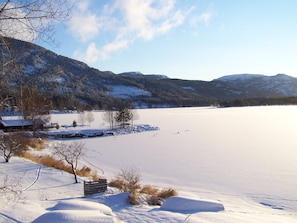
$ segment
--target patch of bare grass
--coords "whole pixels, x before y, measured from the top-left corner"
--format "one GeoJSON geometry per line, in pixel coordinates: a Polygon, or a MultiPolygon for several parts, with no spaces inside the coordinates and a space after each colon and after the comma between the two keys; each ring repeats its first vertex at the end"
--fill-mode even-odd
{"type": "MultiPolygon", "coordinates": [[[[23,153],[23,157],[34,162],[45,166],[50,167],[64,171],[72,174],[72,170],[70,166],[65,164],[63,161],[59,160],[56,159],[48,155],[38,155],[32,154],[28,152],[23,153]]],[[[99,178],[96,173],[91,170],[92,169],[86,166],[84,166],[80,169],[77,169],[77,175],[83,177],[89,177],[95,180],[99,178]]]]}
{"type": "Polygon", "coordinates": [[[113,185],[123,192],[135,193],[135,192],[141,188],[139,181],[140,181],[140,175],[135,169],[129,168],[127,169],[122,169],[118,175],[117,175],[116,179],[111,182],[113,185]]]}
{"type": "Polygon", "coordinates": [[[46,141],[44,139],[38,138],[40,139],[30,139],[28,142],[28,146],[34,149],[35,150],[41,150],[45,148],[46,141]]]}
{"type": "Polygon", "coordinates": [[[165,199],[172,196],[176,196],[178,194],[175,190],[170,188],[168,189],[164,189],[160,191],[159,189],[150,185],[144,185],[142,188],[139,182],[140,180],[140,176],[138,172],[134,169],[127,169],[125,170],[121,170],[121,172],[117,175],[115,179],[110,181],[108,185],[112,187],[114,187],[118,189],[122,192],[129,192],[128,201],[129,204],[136,205],[140,204],[140,198],[141,196],[146,195],[146,200],[149,205],[162,205],[163,201],[163,199],[165,199]]]}
{"type": "Polygon", "coordinates": [[[176,190],[169,188],[167,189],[163,189],[159,194],[158,192],[158,197],[160,197],[160,198],[164,199],[168,198],[172,196],[177,196],[178,194],[176,190]]]}
{"type": "Polygon", "coordinates": [[[128,197],[128,203],[132,204],[133,205],[139,205],[140,204],[139,195],[140,194],[134,193],[130,193],[128,197]]]}
{"type": "Polygon", "coordinates": [[[79,169],[76,171],[78,176],[84,177],[88,177],[93,178],[91,179],[95,181],[99,180],[99,175],[98,177],[97,172],[94,172],[91,168],[87,166],[84,166],[80,169],[79,169]]]}
{"type": "Polygon", "coordinates": [[[140,193],[143,193],[149,195],[157,195],[159,193],[159,189],[150,185],[145,185],[141,188],[140,193]]]}
{"type": "Polygon", "coordinates": [[[107,184],[111,187],[114,187],[118,189],[122,192],[125,192],[126,190],[126,185],[122,179],[119,179],[117,178],[112,180],[107,184]]]}

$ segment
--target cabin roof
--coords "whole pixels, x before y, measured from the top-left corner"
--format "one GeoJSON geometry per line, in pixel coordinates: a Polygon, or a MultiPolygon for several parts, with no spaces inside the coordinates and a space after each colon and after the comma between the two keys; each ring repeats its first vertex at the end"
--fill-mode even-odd
{"type": "MultiPolygon", "coordinates": [[[[1,123],[3,127],[11,127],[28,126],[32,126],[33,124],[32,120],[28,120],[20,119],[18,120],[0,120],[0,125],[1,123]]],[[[34,121],[36,122],[34,123],[39,124],[44,124],[44,122],[40,119],[38,119],[34,121]]]]}

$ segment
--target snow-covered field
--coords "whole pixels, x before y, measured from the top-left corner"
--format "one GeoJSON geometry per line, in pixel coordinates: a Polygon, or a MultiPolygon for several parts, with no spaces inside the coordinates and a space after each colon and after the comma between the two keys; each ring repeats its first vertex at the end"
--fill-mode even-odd
{"type": "MultiPolygon", "coordinates": [[[[80,165],[87,165],[108,179],[113,179],[120,169],[135,168],[142,175],[141,185],[148,184],[162,188],[175,188],[180,195],[167,200],[162,207],[145,205],[131,206],[126,203],[127,193],[119,194],[110,188],[107,193],[84,197],[82,178],[78,184],[73,184],[73,176],[61,171],[44,167],[16,157],[12,158],[9,164],[0,159],[0,178],[5,175],[21,177],[23,192],[20,201],[6,203],[1,197],[0,212],[0,222],[139,222],[197,222],[201,223],[220,222],[236,223],[241,222],[264,223],[297,222],[297,143],[296,139],[297,113],[297,106],[266,106],[262,107],[230,108],[197,108],[151,109],[138,110],[139,119],[134,124],[148,124],[159,127],[159,130],[131,134],[79,139],[67,139],[67,143],[73,140],[83,140],[89,152],[80,160],[80,165]]],[[[54,114],[51,121],[64,125],[71,125],[73,120],[78,120],[78,114],[54,114]]],[[[102,112],[94,112],[95,121],[85,128],[98,129],[107,128],[107,124],[102,121],[102,112]]],[[[58,140],[50,140],[50,144],[58,143],[58,140]]]]}

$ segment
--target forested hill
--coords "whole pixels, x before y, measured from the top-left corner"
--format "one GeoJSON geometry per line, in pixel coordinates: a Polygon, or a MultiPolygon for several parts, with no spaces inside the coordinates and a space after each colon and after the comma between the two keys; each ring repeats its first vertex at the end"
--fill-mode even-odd
{"type": "Polygon", "coordinates": [[[182,106],[202,106],[214,104],[225,104],[232,105],[235,99],[238,105],[251,105],[259,103],[269,104],[269,100],[273,103],[282,104],[286,103],[284,98],[290,98],[291,104],[297,94],[297,79],[284,74],[280,74],[273,76],[269,76],[249,74],[232,75],[219,78],[211,81],[189,80],[173,79],[169,78],[165,75],[159,75],[151,74],[147,75],[137,72],[125,72],[120,74],[116,74],[111,71],[102,71],[90,67],[84,63],[57,54],[34,44],[13,39],[7,38],[2,38],[0,47],[1,51],[0,63],[1,65],[1,96],[14,95],[20,88],[20,86],[26,85],[35,88],[53,102],[54,107],[60,109],[68,108],[66,109],[76,108],[80,106],[91,108],[101,108],[108,104],[112,104],[118,101],[128,101],[133,103],[137,106],[148,107],[162,107],[167,106],[171,107],[182,106]]]}

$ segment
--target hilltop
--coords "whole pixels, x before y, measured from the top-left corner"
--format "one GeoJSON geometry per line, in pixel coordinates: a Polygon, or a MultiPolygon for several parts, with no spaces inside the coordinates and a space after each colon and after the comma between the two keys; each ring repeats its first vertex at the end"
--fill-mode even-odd
{"type": "Polygon", "coordinates": [[[2,65],[1,86],[3,95],[9,95],[16,91],[23,85],[28,85],[36,88],[48,98],[52,101],[56,108],[68,108],[70,109],[81,106],[95,108],[101,108],[106,105],[120,101],[128,101],[133,103],[137,107],[169,107],[192,106],[204,106],[214,104],[220,104],[225,101],[236,100],[244,100],[252,98],[258,99],[296,97],[297,95],[297,79],[293,77],[283,74],[278,74],[274,76],[269,76],[254,74],[241,74],[225,76],[211,81],[193,80],[172,79],[163,74],[143,74],[140,72],[124,72],[117,75],[111,71],[103,71],[93,68],[82,62],[65,57],[34,44],[10,38],[3,38],[4,42],[0,46],[2,54],[0,61],[2,65]]]}

